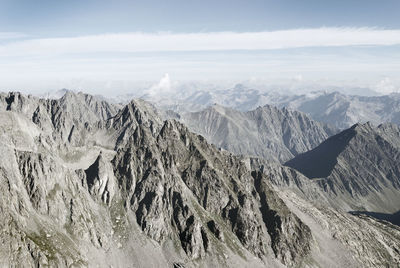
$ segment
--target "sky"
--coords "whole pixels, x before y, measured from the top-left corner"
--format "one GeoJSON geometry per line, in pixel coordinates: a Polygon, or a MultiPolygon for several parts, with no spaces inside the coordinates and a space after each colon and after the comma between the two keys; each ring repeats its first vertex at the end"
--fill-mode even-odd
{"type": "Polygon", "coordinates": [[[327,85],[349,87],[367,87],[384,94],[400,90],[400,22],[398,18],[400,0],[338,0],[334,1],[306,0],[253,1],[249,0],[180,1],[75,0],[64,1],[44,0],[0,0],[0,91],[19,90],[27,92],[37,92],[68,88],[103,94],[113,94],[118,91],[127,92],[151,85],[168,74],[168,81],[198,81],[223,85],[257,80],[260,84],[278,84],[327,85]]]}

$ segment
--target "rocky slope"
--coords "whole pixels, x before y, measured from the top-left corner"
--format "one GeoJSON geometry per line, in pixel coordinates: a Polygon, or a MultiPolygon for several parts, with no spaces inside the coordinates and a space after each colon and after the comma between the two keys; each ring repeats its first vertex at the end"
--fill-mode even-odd
{"type": "MultiPolygon", "coordinates": [[[[0,221],[0,266],[53,267],[125,267],[133,264],[139,267],[195,267],[199,266],[254,267],[312,267],[347,264],[353,267],[374,267],[387,265],[394,267],[399,263],[395,250],[399,242],[398,229],[390,225],[379,224],[375,221],[337,212],[321,212],[324,221],[314,223],[301,213],[283,193],[279,193],[271,186],[269,178],[262,171],[251,171],[249,163],[240,159],[209,144],[200,136],[193,134],[182,124],[173,120],[161,121],[152,106],[142,101],[133,101],[121,109],[109,107],[95,98],[88,103],[88,95],[75,94],[58,101],[37,99],[14,93],[1,95],[0,104],[0,151],[0,210],[2,214],[0,221]],[[341,233],[342,226],[354,231],[359,226],[372,231],[379,237],[372,240],[363,231],[341,233]],[[339,219],[337,223],[325,218],[334,213],[333,219],[339,219]],[[321,236],[332,242],[326,244],[321,236]],[[81,102],[81,107],[71,108],[81,102]],[[326,228],[325,220],[331,224],[326,228]]],[[[313,206],[303,200],[302,206],[313,206]]],[[[318,213],[313,210],[305,215],[318,213]]]]}
{"type": "Polygon", "coordinates": [[[15,112],[21,114],[30,119],[45,132],[55,134],[51,137],[61,144],[68,142],[70,144],[78,144],[82,142],[80,135],[87,124],[106,119],[117,113],[121,106],[117,104],[110,104],[104,101],[97,99],[93,96],[81,93],[74,93],[70,91],[66,91],[65,95],[59,99],[39,99],[32,96],[26,96],[16,92],[11,92],[7,94],[0,94],[0,107],[2,110],[15,112]]]}
{"type": "Polygon", "coordinates": [[[341,201],[345,200],[348,205],[347,210],[365,210],[373,212],[387,212],[392,213],[397,212],[400,206],[400,168],[398,164],[400,159],[400,128],[391,124],[385,124],[375,127],[369,123],[364,124],[358,124],[330,138],[314,149],[296,157],[284,164],[297,170],[318,184],[329,196],[341,201]]]}
{"type": "Polygon", "coordinates": [[[335,132],[327,126],[314,121],[304,114],[294,111],[290,111],[284,108],[280,109],[270,106],[259,107],[253,111],[243,112],[217,105],[214,105],[202,111],[183,114],[180,119],[193,131],[202,135],[210,142],[220,147],[237,154],[258,156],[270,160],[274,160],[282,162],[289,160],[294,156],[307,151],[315,147],[335,132]]]}
{"type": "Polygon", "coordinates": [[[290,191],[282,191],[280,196],[291,210],[304,222],[309,226],[314,235],[314,239],[318,249],[317,253],[311,254],[313,260],[309,262],[313,264],[318,264],[322,267],[398,267],[400,264],[400,253],[399,248],[400,228],[384,221],[377,221],[371,217],[360,215],[356,217],[349,217],[347,214],[326,206],[317,203],[312,204],[290,191]],[[352,258],[345,257],[352,254],[352,258]],[[345,249],[340,245],[346,245],[345,249]]]}

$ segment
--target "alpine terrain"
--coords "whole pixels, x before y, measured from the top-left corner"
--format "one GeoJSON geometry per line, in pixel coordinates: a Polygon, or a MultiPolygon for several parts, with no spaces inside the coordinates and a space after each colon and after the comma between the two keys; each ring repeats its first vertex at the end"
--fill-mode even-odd
{"type": "Polygon", "coordinates": [[[312,149],[336,132],[326,125],[314,121],[304,114],[296,111],[290,111],[284,108],[280,109],[267,105],[248,112],[241,112],[230,108],[214,105],[200,112],[186,113],[181,116],[181,121],[185,123],[191,130],[204,136],[209,142],[236,154],[257,156],[266,159],[284,162],[290,159],[294,156],[312,149]]]}
{"type": "MultiPolygon", "coordinates": [[[[111,104],[90,95],[68,92],[61,99],[41,99],[14,92],[0,94],[0,209],[2,216],[0,220],[0,266],[7,267],[289,267],[399,267],[400,228],[385,221],[379,221],[365,215],[353,215],[310,199],[289,187],[276,187],[286,183],[284,173],[295,171],[276,163],[257,168],[254,160],[235,156],[210,144],[201,136],[193,133],[183,124],[174,120],[162,120],[154,106],[142,100],[133,100],[124,106],[111,104]]],[[[313,153],[321,151],[320,146],[288,163],[312,179],[323,177],[330,192],[364,196],[367,191],[399,187],[395,162],[398,158],[398,129],[392,126],[383,126],[376,129],[368,126],[359,126],[351,129],[349,135],[339,134],[324,143],[341,141],[327,157],[318,159],[318,169],[313,170],[310,163],[301,168],[297,163],[314,158],[313,153]],[[368,169],[354,166],[352,176],[362,175],[354,184],[338,179],[346,164],[346,158],[362,145],[363,152],[374,153],[360,158],[360,162],[378,163],[380,177],[372,176],[378,167],[373,165],[368,169]],[[328,167],[332,176],[320,172],[319,167],[328,167]],[[373,139],[374,143],[364,145],[363,139],[373,139]],[[363,187],[363,182],[370,182],[371,189],[363,187]]],[[[265,107],[245,115],[262,125],[267,115],[273,115],[270,120],[279,119],[277,125],[285,126],[282,113],[287,113],[303,131],[303,124],[311,128],[315,136],[307,140],[297,134],[293,136],[301,142],[300,149],[285,143],[286,155],[282,159],[311,148],[328,134],[322,126],[310,121],[303,115],[265,107]]]]}
{"type": "MultiPolygon", "coordinates": [[[[299,111],[304,113],[314,120],[331,126],[337,129],[343,130],[357,123],[363,123],[370,122],[377,125],[383,123],[389,123],[400,124],[400,93],[395,93],[384,95],[380,95],[376,93],[372,96],[351,95],[351,93],[345,93],[331,90],[327,91],[318,90],[301,94],[288,92],[277,89],[259,89],[240,84],[228,89],[208,89],[187,88],[163,95],[151,95],[145,94],[137,96],[147,100],[153,103],[162,110],[171,110],[180,114],[191,112],[199,112],[215,104],[244,112],[251,111],[256,109],[261,106],[270,105],[282,108],[285,107],[290,110],[299,111]]],[[[118,99],[122,101],[127,99],[125,96],[118,99]]],[[[362,92],[360,93],[367,93],[367,89],[362,92]]]]}
{"type": "Polygon", "coordinates": [[[328,196],[333,197],[339,202],[346,201],[348,210],[394,213],[398,211],[400,206],[400,169],[399,165],[400,153],[400,130],[398,126],[391,124],[383,124],[376,127],[369,123],[357,124],[330,138],[314,149],[299,155],[285,164],[299,171],[317,184],[326,192],[328,196]]]}

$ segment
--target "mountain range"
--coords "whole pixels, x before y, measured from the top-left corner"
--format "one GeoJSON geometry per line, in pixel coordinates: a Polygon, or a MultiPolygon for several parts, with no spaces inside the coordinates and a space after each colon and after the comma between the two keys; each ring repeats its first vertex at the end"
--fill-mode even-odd
{"type": "Polygon", "coordinates": [[[392,123],[398,125],[400,124],[400,94],[394,93],[389,95],[375,96],[358,96],[346,95],[338,92],[326,93],[317,93],[313,94],[294,96],[283,98],[274,104],[280,107],[285,107],[303,112],[309,115],[316,121],[323,122],[340,129],[348,128],[357,123],[365,123],[370,122],[376,125],[383,123],[392,123]]]}
{"type": "Polygon", "coordinates": [[[262,167],[275,186],[286,188],[291,184],[310,200],[324,202],[330,206],[347,211],[366,211],[382,213],[396,213],[400,206],[399,191],[400,173],[398,169],[398,161],[400,138],[400,131],[398,126],[394,124],[382,124],[376,127],[372,123],[356,124],[334,136],[335,131],[327,125],[316,122],[303,113],[286,109],[269,106],[260,107],[253,111],[243,112],[217,105],[213,105],[202,111],[175,115],[193,131],[202,135],[212,144],[239,155],[250,157],[254,167],[262,167]],[[278,165],[274,165],[271,161],[284,163],[293,170],[286,170],[278,165]],[[285,180],[290,182],[281,184],[285,180]]]}
{"type": "MultiPolygon", "coordinates": [[[[0,266],[109,267],[125,267],[131,265],[142,267],[196,267],[201,266],[246,267],[396,267],[399,263],[400,228],[385,221],[380,221],[363,214],[351,214],[310,198],[312,190],[308,187],[301,195],[302,188],[289,183],[285,174],[292,173],[302,180],[311,175],[297,167],[305,176],[291,168],[263,160],[236,156],[211,144],[202,136],[192,133],[184,124],[173,119],[163,120],[154,106],[142,100],[134,100],[125,105],[113,104],[87,94],[68,92],[60,99],[42,99],[11,92],[0,95],[0,152],[0,193],[1,229],[0,266]]],[[[271,113],[283,129],[280,116],[288,115],[290,124],[308,121],[305,125],[324,130],[303,115],[265,106],[251,115],[255,118],[271,113]]],[[[375,160],[382,159],[389,152],[396,156],[395,144],[397,137],[393,136],[391,142],[378,140],[387,146],[375,160]]],[[[394,135],[396,128],[381,131],[383,137],[394,135]]],[[[395,158],[382,169],[393,171],[395,158]]],[[[397,179],[385,177],[382,183],[395,183],[397,179]]],[[[363,144],[366,153],[370,146],[363,144]]]]}
{"type": "MultiPolygon", "coordinates": [[[[362,123],[371,122],[374,124],[389,123],[400,124],[400,93],[393,93],[389,95],[352,95],[341,92],[331,90],[325,91],[314,91],[305,93],[300,95],[290,94],[284,91],[276,90],[262,90],[246,86],[238,83],[236,86],[228,89],[206,89],[192,88],[160,94],[153,95],[145,94],[139,97],[151,102],[161,110],[171,110],[180,114],[191,112],[198,112],[207,108],[215,104],[244,112],[254,110],[259,107],[270,105],[282,108],[283,107],[305,113],[315,120],[330,125],[335,128],[342,130],[348,128],[357,123],[362,123]]],[[[120,100],[125,100],[128,98],[120,98],[120,100]]]]}
{"type": "Polygon", "coordinates": [[[294,156],[312,149],[335,133],[335,130],[324,124],[316,122],[304,114],[296,111],[291,111],[284,108],[280,109],[272,106],[267,105],[248,112],[243,112],[217,105],[213,105],[203,111],[182,114],[179,118],[184,123],[193,131],[204,136],[210,143],[239,155],[244,155],[257,156],[266,159],[280,162],[284,162],[294,157],[294,156]]]}

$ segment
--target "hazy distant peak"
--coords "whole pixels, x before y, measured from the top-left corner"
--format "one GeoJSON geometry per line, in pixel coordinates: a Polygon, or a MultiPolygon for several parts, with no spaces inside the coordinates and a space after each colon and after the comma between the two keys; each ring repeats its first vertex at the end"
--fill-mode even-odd
{"type": "Polygon", "coordinates": [[[68,93],[73,91],[69,89],[63,88],[63,89],[52,91],[47,92],[38,96],[41,98],[48,99],[59,99],[63,97],[68,93]]]}

